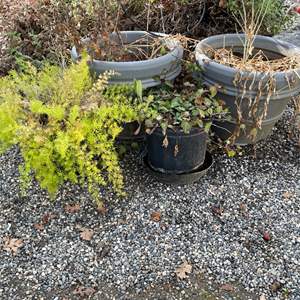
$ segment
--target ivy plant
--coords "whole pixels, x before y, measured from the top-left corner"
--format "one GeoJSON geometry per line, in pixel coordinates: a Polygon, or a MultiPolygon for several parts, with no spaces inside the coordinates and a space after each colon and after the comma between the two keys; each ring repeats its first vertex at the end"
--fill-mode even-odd
{"type": "Polygon", "coordinates": [[[22,191],[25,191],[33,176],[40,184],[54,198],[60,186],[67,181],[83,186],[87,185],[89,191],[95,200],[99,200],[99,188],[110,183],[117,193],[122,194],[123,179],[114,142],[117,135],[121,132],[123,123],[137,119],[136,111],[131,103],[134,103],[133,98],[129,101],[127,97],[129,93],[134,97],[134,88],[127,87],[128,94],[122,94],[123,90],[116,87],[107,87],[107,81],[112,74],[104,74],[95,82],[91,79],[86,58],[80,62],[65,69],[54,66],[47,65],[40,71],[28,63],[26,70],[21,73],[13,71],[5,77],[0,78],[0,152],[4,152],[13,145],[18,145],[24,161],[19,165],[22,191]]]}
{"type": "Polygon", "coordinates": [[[227,117],[227,109],[223,107],[223,102],[217,98],[217,91],[215,87],[211,87],[208,91],[196,77],[191,76],[193,68],[187,68],[186,71],[176,83],[165,82],[163,86],[157,89],[153,89],[149,92],[146,101],[147,105],[141,109],[139,114],[141,119],[145,120],[145,124],[148,134],[160,126],[165,136],[168,128],[175,130],[180,130],[187,134],[195,127],[201,128],[207,132],[209,131],[212,124],[213,119],[219,119],[227,117]]]}

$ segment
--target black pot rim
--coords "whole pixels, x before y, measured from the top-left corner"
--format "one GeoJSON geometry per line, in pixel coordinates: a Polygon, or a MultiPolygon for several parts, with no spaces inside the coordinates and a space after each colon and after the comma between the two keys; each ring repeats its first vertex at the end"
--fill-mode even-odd
{"type": "MultiPolygon", "coordinates": [[[[193,136],[201,134],[203,134],[207,135],[207,134],[203,128],[197,127],[192,127],[189,133],[184,133],[184,132],[180,127],[177,127],[173,128],[167,128],[167,136],[177,136],[175,135],[182,136],[193,136]]],[[[164,136],[162,132],[162,129],[159,125],[154,131],[147,135],[150,135],[154,133],[161,136],[164,136]]]]}

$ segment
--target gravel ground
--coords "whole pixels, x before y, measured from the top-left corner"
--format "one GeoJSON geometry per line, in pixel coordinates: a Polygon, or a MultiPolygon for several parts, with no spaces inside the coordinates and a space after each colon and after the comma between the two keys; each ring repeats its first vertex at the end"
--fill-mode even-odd
{"type": "MultiPolygon", "coordinates": [[[[55,203],[50,203],[45,194],[34,184],[30,190],[27,198],[18,197],[18,171],[19,153],[16,147],[0,157],[0,235],[3,246],[7,237],[20,239],[23,243],[14,256],[1,246],[0,253],[0,299],[64,299],[59,296],[73,295],[69,299],[74,299],[78,287],[89,287],[88,293],[96,291],[94,299],[102,299],[103,290],[108,289],[113,295],[110,299],[138,299],[129,297],[131,291],[139,293],[152,286],[173,283],[180,289],[193,284],[188,280],[177,280],[174,272],[182,262],[187,261],[193,268],[191,276],[203,275],[208,281],[218,285],[231,283],[234,287],[240,286],[256,295],[264,294],[270,299],[278,299],[288,294],[290,299],[300,299],[300,155],[297,141],[289,138],[288,120],[291,116],[290,108],[269,139],[257,145],[255,158],[253,147],[246,147],[241,157],[229,158],[221,154],[215,156],[216,163],[210,174],[193,185],[181,187],[167,186],[157,182],[148,176],[143,166],[138,164],[133,156],[127,156],[124,162],[127,198],[122,200],[107,191],[103,197],[109,205],[109,211],[103,216],[96,211],[86,193],[75,187],[65,186],[55,203]],[[80,235],[84,228],[92,229],[94,234],[90,241],[84,241],[80,235]],[[80,211],[70,213],[66,212],[65,206],[81,202],[80,211]],[[154,212],[160,212],[161,220],[155,223],[150,216],[154,212]],[[224,211],[220,214],[215,207],[220,205],[224,211]],[[267,242],[263,237],[267,232],[271,237],[267,242]]],[[[178,296],[173,299],[185,299],[178,296]]]]}
{"type": "Polygon", "coordinates": [[[127,197],[121,200],[107,190],[102,192],[109,209],[105,214],[99,213],[92,204],[87,193],[77,187],[66,185],[54,203],[49,202],[47,195],[34,183],[25,198],[19,197],[18,166],[21,157],[16,147],[0,157],[0,299],[74,299],[78,296],[96,299],[200,299],[257,299],[263,295],[268,299],[300,299],[300,153],[297,139],[290,136],[290,118],[293,111],[289,108],[269,138],[254,148],[249,146],[238,157],[229,158],[222,154],[214,154],[216,164],[208,175],[193,185],[180,187],[168,186],[157,182],[147,174],[146,169],[137,162],[134,155],[127,155],[124,161],[127,197]],[[185,261],[192,266],[192,272],[184,281],[176,278],[175,270],[185,261]],[[15,253],[10,253],[6,245],[15,241],[15,253]],[[158,211],[161,219],[156,223],[150,215],[158,211]],[[230,294],[220,295],[216,292],[219,288],[227,290],[230,294]],[[195,289],[195,280],[203,285],[195,289]],[[205,282],[205,295],[201,293],[205,282]],[[80,203],[80,209],[73,204],[80,203]],[[234,289],[239,292],[235,294],[230,289],[234,289]],[[211,290],[212,294],[207,294],[206,290],[211,290]]]}

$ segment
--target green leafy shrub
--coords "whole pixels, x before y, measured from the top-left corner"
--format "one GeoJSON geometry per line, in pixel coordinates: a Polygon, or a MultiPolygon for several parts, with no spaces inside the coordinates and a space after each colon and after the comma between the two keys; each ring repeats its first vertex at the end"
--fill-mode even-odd
{"type": "Polygon", "coordinates": [[[109,182],[117,193],[122,194],[123,179],[114,142],[116,137],[122,131],[122,124],[136,119],[136,113],[126,96],[118,96],[114,102],[107,95],[111,93],[117,96],[120,91],[117,87],[107,87],[108,74],[102,75],[94,84],[90,76],[87,61],[85,58],[79,63],[64,70],[58,67],[47,65],[40,71],[29,64],[24,72],[20,73],[13,71],[7,76],[0,78],[0,151],[4,151],[13,145],[19,145],[24,162],[20,166],[23,191],[25,190],[33,175],[37,179],[42,188],[46,189],[53,198],[58,189],[64,182],[69,181],[75,184],[86,185],[95,200],[99,199],[99,186],[104,186],[109,182]]]}
{"type": "Polygon", "coordinates": [[[175,130],[181,130],[187,134],[195,127],[201,128],[207,132],[209,132],[213,119],[219,119],[227,117],[228,110],[223,107],[223,102],[216,97],[217,91],[215,87],[211,87],[210,90],[206,90],[202,85],[200,80],[193,76],[193,65],[189,65],[191,70],[185,69],[181,76],[175,82],[175,84],[167,82],[161,87],[153,89],[148,92],[148,96],[145,100],[146,105],[139,112],[140,118],[144,120],[147,133],[151,133],[155,128],[160,127],[165,136],[168,128],[175,130]]]}

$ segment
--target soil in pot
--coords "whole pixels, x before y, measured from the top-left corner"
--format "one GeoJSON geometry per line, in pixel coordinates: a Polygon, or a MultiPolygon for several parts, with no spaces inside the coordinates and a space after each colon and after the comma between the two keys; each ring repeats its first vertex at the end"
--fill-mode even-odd
{"type": "MultiPolygon", "coordinates": [[[[181,60],[183,56],[183,48],[178,40],[161,33],[156,33],[152,34],[142,31],[122,31],[117,33],[113,33],[103,38],[105,39],[91,45],[91,39],[82,40],[82,44],[90,47],[93,58],[89,65],[92,72],[97,76],[109,70],[115,71],[116,75],[109,80],[109,84],[122,84],[133,83],[134,80],[141,80],[144,88],[161,85],[161,80],[173,80],[181,73],[181,60]],[[104,47],[108,40],[111,45],[110,47],[104,47]]],[[[71,53],[72,59],[76,61],[79,57],[76,47],[73,47],[71,53]]]]}
{"type": "Polygon", "coordinates": [[[112,36],[102,36],[101,41],[95,42],[90,42],[88,46],[89,50],[89,53],[93,59],[100,60],[110,61],[115,62],[127,62],[140,61],[157,58],[167,54],[170,50],[165,42],[165,38],[158,35],[152,34],[146,34],[141,36],[135,40],[130,41],[126,40],[124,36],[118,33],[112,36]]]}
{"type": "Polygon", "coordinates": [[[160,128],[156,128],[152,134],[146,134],[148,164],[153,170],[164,173],[171,174],[181,174],[190,172],[200,167],[204,163],[207,144],[207,133],[199,128],[193,128],[188,135],[180,130],[175,131],[171,129],[167,129],[167,133],[165,136],[160,128]]]}

